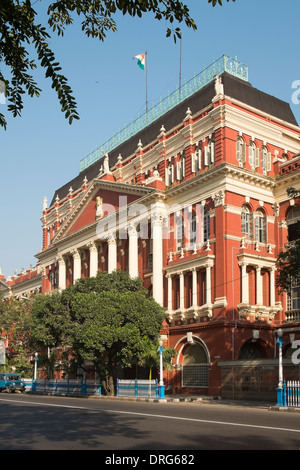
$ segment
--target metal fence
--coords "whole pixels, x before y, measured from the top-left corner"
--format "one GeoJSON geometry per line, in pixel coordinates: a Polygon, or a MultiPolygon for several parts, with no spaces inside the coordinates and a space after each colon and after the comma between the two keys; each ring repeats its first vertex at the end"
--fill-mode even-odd
{"type": "Polygon", "coordinates": [[[33,380],[31,388],[32,392],[47,393],[51,394],[64,395],[101,395],[101,385],[93,381],[85,380],[73,380],[69,379],[63,380],[53,379],[55,380],[33,380]]]}
{"type": "Polygon", "coordinates": [[[292,407],[300,407],[300,381],[284,381],[284,402],[285,406],[292,407]]]}
{"type": "Polygon", "coordinates": [[[156,380],[137,379],[129,380],[121,379],[117,379],[117,396],[122,397],[139,397],[154,398],[158,398],[158,381],[156,380]]]}

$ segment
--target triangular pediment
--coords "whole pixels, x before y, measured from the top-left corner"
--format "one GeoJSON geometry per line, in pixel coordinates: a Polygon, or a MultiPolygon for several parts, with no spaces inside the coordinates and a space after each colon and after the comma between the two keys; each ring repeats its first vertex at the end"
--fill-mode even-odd
{"type": "Polygon", "coordinates": [[[104,217],[113,211],[118,211],[121,203],[123,208],[125,204],[129,204],[153,192],[153,188],[135,185],[131,185],[103,180],[95,180],[91,181],[84,192],[78,198],[66,219],[62,223],[52,240],[52,244],[64,238],[97,222],[97,208],[101,203],[102,213],[102,217],[104,217]]]}

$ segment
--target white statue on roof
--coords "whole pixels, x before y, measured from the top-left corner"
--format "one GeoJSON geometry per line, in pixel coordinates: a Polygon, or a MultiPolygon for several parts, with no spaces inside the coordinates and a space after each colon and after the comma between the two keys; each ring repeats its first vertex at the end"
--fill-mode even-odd
{"type": "Polygon", "coordinates": [[[104,153],[103,170],[105,174],[111,174],[109,164],[109,157],[107,153],[103,152],[104,153]]]}

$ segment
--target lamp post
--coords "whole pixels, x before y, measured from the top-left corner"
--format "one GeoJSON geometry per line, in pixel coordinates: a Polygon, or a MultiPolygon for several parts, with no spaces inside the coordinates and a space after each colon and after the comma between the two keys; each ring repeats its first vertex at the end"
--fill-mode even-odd
{"type": "Polygon", "coordinates": [[[163,345],[163,341],[161,340],[159,340],[159,346],[158,350],[160,354],[160,372],[159,391],[159,398],[165,399],[164,391],[163,374],[163,352],[164,350],[163,345]]]}
{"type": "Polygon", "coordinates": [[[35,362],[34,367],[34,381],[36,381],[37,377],[37,364],[38,358],[38,354],[36,351],[34,359],[35,362]]]}
{"type": "Polygon", "coordinates": [[[283,333],[282,329],[278,329],[277,332],[277,339],[276,343],[278,343],[279,347],[279,375],[278,388],[276,389],[277,393],[277,406],[285,406],[284,401],[283,377],[282,353],[282,346],[284,343],[283,337],[283,333]]]}

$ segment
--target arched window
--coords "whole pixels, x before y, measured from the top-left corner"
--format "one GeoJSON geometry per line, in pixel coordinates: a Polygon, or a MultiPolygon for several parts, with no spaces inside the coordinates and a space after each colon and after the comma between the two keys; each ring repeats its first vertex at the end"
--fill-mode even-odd
{"type": "Polygon", "coordinates": [[[256,241],[262,243],[266,243],[267,241],[267,221],[265,216],[262,210],[258,209],[255,214],[255,219],[256,237],[256,241]]]}
{"type": "Polygon", "coordinates": [[[264,173],[266,173],[267,163],[267,148],[264,146],[262,146],[261,149],[261,168],[262,168],[264,173]]]}
{"type": "Polygon", "coordinates": [[[189,217],[189,243],[192,248],[197,242],[197,216],[195,212],[193,211],[192,211],[189,217]]]}
{"type": "Polygon", "coordinates": [[[255,160],[256,146],[254,142],[252,140],[249,145],[249,164],[252,170],[253,169],[255,168],[255,160]]]}
{"type": "Polygon", "coordinates": [[[250,211],[247,205],[243,205],[242,207],[241,220],[241,230],[242,234],[248,236],[249,239],[251,236],[251,230],[250,215],[251,217],[250,211]]]}
{"type": "Polygon", "coordinates": [[[182,387],[208,387],[208,360],[206,352],[203,346],[199,343],[195,343],[188,346],[184,352],[183,356],[182,377],[182,387]]]}
{"type": "Polygon", "coordinates": [[[241,136],[238,136],[236,144],[236,156],[238,163],[239,161],[239,166],[243,166],[244,162],[245,164],[246,156],[246,148],[245,143],[242,138],[241,136]]]}
{"type": "Polygon", "coordinates": [[[204,147],[204,165],[207,166],[208,166],[214,163],[215,159],[215,140],[212,138],[211,138],[208,143],[208,145],[204,147]]]}
{"type": "Polygon", "coordinates": [[[205,209],[204,212],[204,226],[203,241],[205,242],[209,239],[210,235],[210,215],[208,209],[205,209]]]}
{"type": "Polygon", "coordinates": [[[264,358],[266,357],[266,353],[261,344],[258,342],[247,341],[241,348],[238,358],[240,360],[248,360],[255,359],[264,358]]]}
{"type": "Polygon", "coordinates": [[[264,174],[265,174],[271,170],[271,153],[269,152],[268,151],[266,146],[262,146],[261,149],[261,167],[262,169],[264,174]]]}
{"type": "Polygon", "coordinates": [[[288,228],[288,238],[289,242],[294,241],[300,238],[300,206],[294,206],[289,211],[287,215],[286,220],[288,228]]]}
{"type": "Polygon", "coordinates": [[[184,222],[181,214],[176,216],[176,251],[180,251],[184,246],[184,222]]]}

